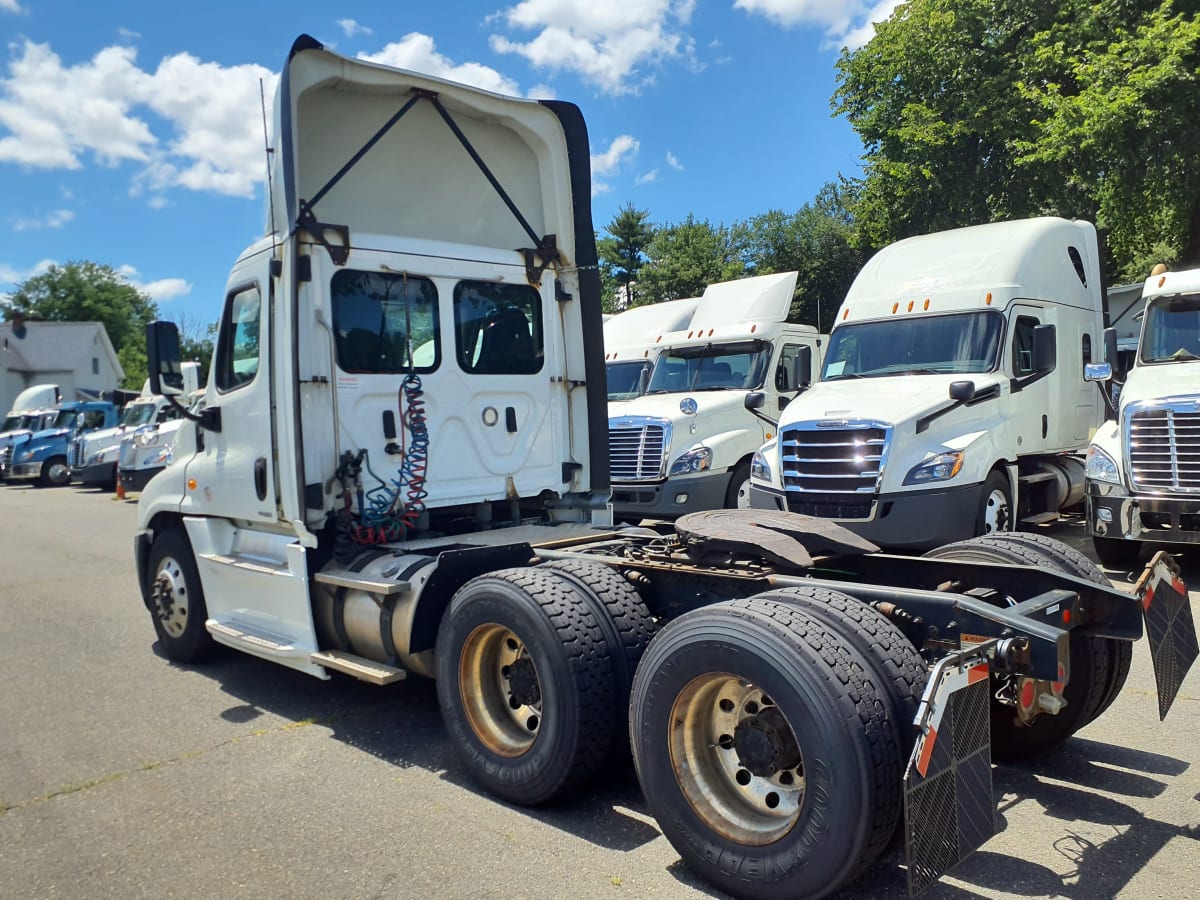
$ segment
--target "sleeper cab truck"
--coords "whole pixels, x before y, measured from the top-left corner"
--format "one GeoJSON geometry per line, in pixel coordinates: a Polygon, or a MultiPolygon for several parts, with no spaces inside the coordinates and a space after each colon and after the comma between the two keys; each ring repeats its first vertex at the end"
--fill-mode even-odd
{"type": "MultiPolygon", "coordinates": [[[[166,656],[198,663],[216,642],[325,680],[338,673],[383,686],[413,675],[436,677],[439,707],[462,767],[485,789],[514,803],[537,804],[588,784],[614,755],[631,754],[650,809],[685,863],[716,887],[747,897],[819,897],[850,882],[890,845],[910,789],[906,833],[921,888],[993,832],[990,748],[1021,756],[1054,746],[1097,715],[1124,682],[1131,642],[1143,634],[1139,599],[1113,590],[1060,545],[988,539],[918,559],[891,557],[837,525],[748,509],[699,513],[669,529],[616,529],[610,524],[605,381],[586,133],[578,108],[564,102],[516,100],[335,54],[302,35],[284,67],[275,104],[271,231],[239,257],[229,277],[203,410],[183,412],[172,461],[139,496],[135,557],[141,593],[166,656]],[[957,739],[956,722],[991,716],[995,726],[957,739]]],[[[154,392],[177,398],[183,390],[177,329],[154,322],[147,333],[154,392]]],[[[1155,603],[1178,603],[1167,561],[1155,561],[1155,603]]]]}
{"type": "Polygon", "coordinates": [[[903,240],[882,249],[860,270],[837,314],[819,380],[784,410],[776,439],[765,445],[753,462],[752,504],[760,508],[791,511],[831,519],[884,547],[922,549],[976,535],[995,534],[1051,520],[1083,499],[1085,447],[1104,417],[1104,394],[1084,378],[1085,366],[1102,357],[1103,301],[1096,232],[1090,223],[1047,217],[975,226],[903,240]]]}

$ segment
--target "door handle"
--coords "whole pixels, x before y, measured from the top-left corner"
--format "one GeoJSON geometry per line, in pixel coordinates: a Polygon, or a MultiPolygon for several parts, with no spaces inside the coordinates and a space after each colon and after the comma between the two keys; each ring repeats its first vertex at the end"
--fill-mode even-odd
{"type": "Polygon", "coordinates": [[[254,478],[257,497],[261,501],[266,499],[267,489],[267,461],[265,457],[260,457],[255,461],[254,470],[254,478]]]}

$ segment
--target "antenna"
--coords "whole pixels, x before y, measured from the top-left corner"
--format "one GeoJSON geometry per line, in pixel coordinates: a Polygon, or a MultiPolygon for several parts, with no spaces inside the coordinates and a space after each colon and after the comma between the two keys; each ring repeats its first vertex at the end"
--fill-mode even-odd
{"type": "Polygon", "coordinates": [[[265,102],[265,91],[263,79],[260,77],[260,99],[262,115],[262,123],[264,139],[264,150],[266,158],[269,217],[272,240],[273,259],[278,257],[278,245],[276,241],[276,230],[274,214],[273,186],[272,181],[272,155],[274,151],[270,145],[265,102]]]}

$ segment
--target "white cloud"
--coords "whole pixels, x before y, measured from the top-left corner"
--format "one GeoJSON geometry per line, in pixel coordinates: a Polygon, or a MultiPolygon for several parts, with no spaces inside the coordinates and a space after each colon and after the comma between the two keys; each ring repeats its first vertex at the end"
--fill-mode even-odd
{"type": "Polygon", "coordinates": [[[141,33],[124,27],[118,27],[117,31],[119,36],[123,39],[129,41],[135,41],[141,38],[141,33]]]}
{"type": "Polygon", "coordinates": [[[7,263],[0,263],[0,284],[16,284],[22,282],[31,277],[44,273],[53,265],[57,265],[57,261],[49,258],[40,261],[33,266],[22,270],[7,263]]]}
{"type": "Polygon", "coordinates": [[[243,65],[227,67],[179,54],[164,58],[153,73],[138,67],[134,47],[108,46],[86,62],[66,67],[49,46],[28,41],[14,47],[8,77],[0,80],[0,136],[0,161],[41,169],[80,169],[88,156],[109,167],[132,161],[141,165],[134,187],[161,190],[174,186],[250,197],[266,166],[263,161],[259,78],[272,94],[277,75],[259,65],[243,65]],[[157,136],[143,117],[146,109],[168,121],[170,133],[157,136]]]}
{"type": "Polygon", "coordinates": [[[656,182],[660,170],[656,168],[641,174],[635,177],[635,185],[639,185],[656,182]]]}
{"type": "Polygon", "coordinates": [[[556,90],[550,85],[540,83],[533,86],[528,90],[527,95],[530,99],[544,100],[549,99],[554,99],[558,96],[556,90]]]}
{"type": "Polygon", "coordinates": [[[368,36],[374,33],[371,28],[359,25],[354,19],[346,18],[338,19],[336,23],[342,30],[347,38],[352,38],[359,34],[368,36]]]}
{"type": "Polygon", "coordinates": [[[684,167],[683,165],[674,154],[669,151],[667,151],[665,158],[668,165],[672,168],[678,171],[683,171],[684,167]]]}
{"type": "Polygon", "coordinates": [[[844,46],[853,50],[865,44],[874,34],[873,25],[890,17],[903,0],[807,0],[735,0],[735,7],[750,13],[761,15],[786,27],[805,25],[822,28],[825,33],[824,49],[836,49],[844,46]]]}
{"type": "Polygon", "coordinates": [[[192,289],[192,284],[181,278],[167,278],[146,282],[140,280],[140,274],[136,268],[128,264],[117,267],[117,272],[131,285],[149,296],[154,301],[166,301],[188,294],[192,289]]]}
{"type": "Polygon", "coordinates": [[[27,11],[19,5],[18,0],[0,0],[0,10],[19,14],[23,14],[27,11]]]}
{"type": "Polygon", "coordinates": [[[592,174],[592,196],[609,192],[612,187],[600,179],[615,172],[626,158],[636,154],[640,146],[638,140],[629,134],[621,134],[610,143],[608,150],[598,154],[592,154],[590,158],[592,174]]]}
{"type": "Polygon", "coordinates": [[[12,220],[12,227],[14,231],[23,231],[49,229],[58,229],[75,218],[75,211],[67,209],[57,209],[43,215],[23,216],[17,217],[12,220]]]}
{"type": "Polygon", "coordinates": [[[491,24],[502,22],[510,31],[537,32],[525,42],[496,33],[489,38],[494,52],[522,56],[538,69],[574,72],[606,93],[617,94],[632,93],[654,78],[647,70],[658,66],[663,60],[681,58],[690,63],[694,63],[694,41],[681,30],[689,24],[696,0],[625,0],[619,3],[597,3],[593,0],[524,0],[488,19],[491,24]]]}
{"type": "Polygon", "coordinates": [[[495,70],[482,64],[473,62],[457,64],[437,51],[433,37],[417,32],[406,34],[400,41],[390,43],[377,53],[372,54],[360,53],[358,58],[470,85],[501,94],[520,95],[518,83],[495,70]]]}

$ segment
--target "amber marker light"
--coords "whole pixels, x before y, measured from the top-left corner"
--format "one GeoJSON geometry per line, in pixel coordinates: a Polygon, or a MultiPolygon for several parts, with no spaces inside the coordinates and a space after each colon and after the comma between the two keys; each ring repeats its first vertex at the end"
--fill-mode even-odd
{"type": "Polygon", "coordinates": [[[843,313],[843,314],[842,318],[844,322],[848,316],[849,312],[848,307],[843,313]]]}
{"type": "Polygon", "coordinates": [[[197,483],[195,479],[188,479],[187,486],[189,490],[195,490],[197,486],[197,483]]]}
{"type": "Polygon", "coordinates": [[[910,300],[908,303],[907,307],[907,311],[910,312],[913,310],[914,306],[914,301],[910,300]]]}
{"type": "Polygon", "coordinates": [[[924,301],[923,309],[928,310],[930,306],[930,300],[931,299],[927,298],[924,301]]]}
{"type": "Polygon", "coordinates": [[[985,300],[985,304],[991,306],[993,298],[990,292],[986,294],[985,300]]]}
{"type": "Polygon", "coordinates": [[[895,314],[898,310],[899,306],[899,302],[895,302],[893,305],[892,313],[895,314]]]}

